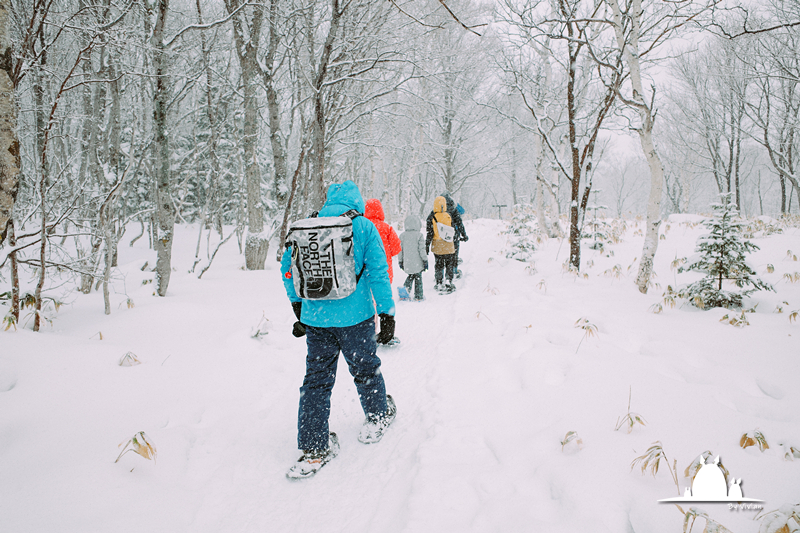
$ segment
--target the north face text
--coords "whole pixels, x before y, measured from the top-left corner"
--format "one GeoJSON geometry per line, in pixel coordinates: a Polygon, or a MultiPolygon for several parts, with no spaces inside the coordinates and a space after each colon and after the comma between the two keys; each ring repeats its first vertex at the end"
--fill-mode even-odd
{"type": "Polygon", "coordinates": [[[300,247],[302,270],[311,278],[334,278],[333,263],[333,248],[332,243],[326,246],[321,252],[318,238],[319,232],[309,232],[309,240],[307,245],[300,247]]]}

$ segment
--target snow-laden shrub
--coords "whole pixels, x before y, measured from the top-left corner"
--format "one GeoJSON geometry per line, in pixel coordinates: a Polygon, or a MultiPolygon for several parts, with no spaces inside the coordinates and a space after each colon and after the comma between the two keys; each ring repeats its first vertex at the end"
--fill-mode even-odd
{"type": "Polygon", "coordinates": [[[760,216],[747,222],[744,231],[745,238],[749,238],[762,237],[774,234],[779,234],[784,233],[779,221],[767,216],[760,216]]]}
{"type": "Polygon", "coordinates": [[[516,204],[512,211],[512,216],[505,232],[507,239],[506,257],[522,261],[527,261],[532,259],[536,244],[542,240],[541,239],[536,221],[536,214],[533,206],[526,204],[516,204]]]}
{"type": "MultiPolygon", "coordinates": [[[[606,218],[600,216],[594,212],[591,218],[585,222],[581,236],[582,239],[588,241],[588,247],[594,250],[603,250],[605,245],[614,243],[620,241],[621,233],[620,228],[612,220],[611,224],[606,218]]],[[[601,206],[595,209],[605,209],[601,206]]]]}
{"type": "Polygon", "coordinates": [[[746,263],[746,254],[760,248],[742,236],[745,223],[740,220],[736,208],[730,201],[729,195],[724,194],[720,204],[712,204],[714,215],[703,222],[709,233],[698,238],[695,256],[689,259],[688,265],[679,267],[678,272],[695,271],[704,273],[705,277],[693,283],[679,288],[678,295],[701,309],[717,307],[740,308],[744,297],[758,290],[774,290],[772,286],[758,278],[754,270],[746,263]]]}
{"type": "MultiPolygon", "coordinates": [[[[623,219],[607,218],[604,214],[608,208],[605,206],[597,204],[587,206],[587,213],[581,233],[581,238],[587,241],[588,247],[594,250],[603,251],[606,245],[620,243],[627,229],[627,222],[623,219]]],[[[596,189],[592,194],[602,192],[596,189]]]]}
{"type": "Polygon", "coordinates": [[[800,530],[800,504],[786,504],[777,509],[766,513],[758,518],[762,523],[759,529],[759,533],[792,533],[800,530]]]}

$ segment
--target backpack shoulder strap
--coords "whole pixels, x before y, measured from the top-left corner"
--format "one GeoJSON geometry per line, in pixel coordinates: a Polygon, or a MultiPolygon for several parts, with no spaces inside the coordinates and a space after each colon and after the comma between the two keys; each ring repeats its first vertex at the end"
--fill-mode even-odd
{"type": "MultiPolygon", "coordinates": [[[[342,214],[341,216],[345,216],[353,220],[358,217],[363,216],[363,214],[359,212],[355,209],[351,209],[342,214]]],[[[366,266],[365,263],[362,267],[361,271],[357,273],[356,278],[356,284],[358,283],[364,272],[366,266]]]]}

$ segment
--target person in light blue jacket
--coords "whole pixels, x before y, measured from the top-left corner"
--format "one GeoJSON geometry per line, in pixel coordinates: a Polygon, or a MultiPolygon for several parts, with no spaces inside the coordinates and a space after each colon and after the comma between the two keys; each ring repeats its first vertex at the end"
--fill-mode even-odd
{"type": "Polygon", "coordinates": [[[409,215],[404,222],[405,231],[400,236],[402,249],[398,257],[399,267],[409,275],[403,285],[409,294],[414,284],[414,300],[419,301],[424,300],[422,273],[428,266],[427,253],[425,243],[425,239],[421,233],[421,222],[415,215],[409,215]]]}
{"type": "MultiPolygon", "coordinates": [[[[379,441],[397,413],[394,401],[386,392],[384,379],[380,369],[375,332],[376,308],[381,322],[377,342],[393,338],[395,307],[388,275],[386,257],[381,238],[374,224],[363,216],[356,216],[352,222],[356,272],[363,272],[353,293],[339,300],[306,300],[299,298],[294,288],[291,271],[291,247],[287,247],[281,262],[281,271],[285,289],[298,320],[293,329],[294,336],[306,335],[307,347],[306,373],[301,389],[298,419],[298,447],[304,453],[286,475],[291,478],[309,477],[336,455],[339,447],[337,436],[329,431],[330,397],[335,380],[339,351],[343,354],[353,377],[366,420],[358,439],[367,444],[379,441]]],[[[355,183],[349,180],[341,184],[329,185],[326,203],[318,213],[319,217],[339,216],[351,210],[364,214],[365,202],[355,183]]]]}

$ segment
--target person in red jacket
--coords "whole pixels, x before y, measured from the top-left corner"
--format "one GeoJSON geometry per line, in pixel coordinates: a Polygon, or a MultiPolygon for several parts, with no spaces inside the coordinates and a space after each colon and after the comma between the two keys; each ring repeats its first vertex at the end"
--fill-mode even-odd
{"type": "Polygon", "coordinates": [[[388,265],[388,273],[391,284],[393,277],[392,258],[400,253],[401,249],[401,241],[393,228],[384,221],[385,217],[383,208],[381,202],[377,199],[370,199],[366,201],[364,215],[368,220],[372,221],[378,230],[383,243],[388,265]]]}

